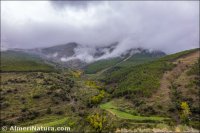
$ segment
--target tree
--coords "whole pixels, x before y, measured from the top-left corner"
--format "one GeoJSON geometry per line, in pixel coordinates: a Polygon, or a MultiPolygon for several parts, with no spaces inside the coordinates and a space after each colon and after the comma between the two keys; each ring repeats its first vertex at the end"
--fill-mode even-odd
{"type": "Polygon", "coordinates": [[[104,126],[106,122],[106,116],[101,115],[98,113],[91,115],[87,117],[87,120],[94,129],[98,132],[102,132],[104,126]]]}
{"type": "Polygon", "coordinates": [[[181,104],[181,108],[182,112],[181,110],[181,116],[180,117],[182,122],[186,124],[188,124],[189,120],[189,115],[190,117],[191,113],[189,106],[187,102],[182,102],[181,104]]]}
{"type": "Polygon", "coordinates": [[[97,96],[93,96],[91,99],[91,103],[97,105],[95,104],[99,104],[103,99],[105,94],[104,90],[101,90],[99,94],[97,96]]]}

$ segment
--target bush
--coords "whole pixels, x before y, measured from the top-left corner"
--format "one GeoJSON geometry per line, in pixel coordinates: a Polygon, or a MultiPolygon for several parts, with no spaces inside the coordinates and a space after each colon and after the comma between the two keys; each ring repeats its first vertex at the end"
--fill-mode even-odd
{"type": "Polygon", "coordinates": [[[0,104],[1,109],[3,109],[9,107],[11,105],[6,101],[5,101],[1,103],[0,104]]]}
{"type": "Polygon", "coordinates": [[[51,114],[52,112],[51,108],[49,106],[46,111],[47,114],[51,114]]]}
{"type": "Polygon", "coordinates": [[[70,101],[70,98],[67,92],[67,91],[60,89],[58,90],[56,90],[55,94],[54,92],[54,97],[57,97],[63,101],[70,101]]]}
{"type": "Polygon", "coordinates": [[[24,121],[28,119],[32,120],[39,116],[41,114],[39,112],[35,111],[27,111],[23,113],[22,113],[20,117],[19,116],[18,121],[24,121]]]}
{"type": "Polygon", "coordinates": [[[93,96],[91,99],[91,103],[96,105],[97,104],[98,104],[103,100],[105,93],[102,89],[99,94],[97,96],[93,96]]]}
{"type": "Polygon", "coordinates": [[[56,111],[55,114],[60,115],[64,114],[64,112],[62,111],[56,111]]]}
{"type": "Polygon", "coordinates": [[[189,117],[191,114],[191,112],[189,106],[187,102],[182,102],[181,105],[181,110],[182,108],[180,118],[181,118],[181,122],[185,124],[189,124],[189,117]]]}
{"type": "Polygon", "coordinates": [[[38,99],[42,96],[39,94],[35,94],[31,97],[34,99],[38,99]]]}
{"type": "Polygon", "coordinates": [[[102,132],[102,131],[107,120],[106,121],[106,117],[97,113],[93,115],[89,115],[86,119],[93,128],[98,132],[102,132]]]}
{"type": "Polygon", "coordinates": [[[24,107],[21,109],[21,112],[25,112],[28,111],[28,108],[24,107]]]}
{"type": "Polygon", "coordinates": [[[187,75],[194,75],[199,76],[200,70],[200,59],[199,57],[198,62],[195,63],[187,73],[187,75]]]}
{"type": "Polygon", "coordinates": [[[72,113],[73,112],[77,111],[75,110],[77,109],[73,106],[71,106],[72,113]]]}
{"type": "Polygon", "coordinates": [[[32,120],[39,116],[41,114],[37,111],[29,111],[28,116],[28,118],[32,120]]]}
{"type": "Polygon", "coordinates": [[[26,99],[23,97],[21,97],[20,100],[22,104],[25,104],[26,103],[26,99]]]}
{"type": "Polygon", "coordinates": [[[6,92],[8,93],[12,93],[12,89],[8,89],[6,92]]]}

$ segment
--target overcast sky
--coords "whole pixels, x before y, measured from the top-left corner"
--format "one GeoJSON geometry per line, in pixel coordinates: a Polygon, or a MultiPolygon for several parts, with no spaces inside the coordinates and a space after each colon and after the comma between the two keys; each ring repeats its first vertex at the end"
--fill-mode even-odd
{"type": "Polygon", "coordinates": [[[51,46],[71,42],[76,42],[85,45],[93,46],[108,45],[114,42],[120,41],[119,50],[125,50],[131,48],[142,47],[150,49],[162,50],[168,53],[172,53],[191,48],[199,47],[199,1],[171,1],[167,2],[157,1],[140,1],[142,2],[134,1],[84,1],[1,1],[1,48],[30,48],[51,46]]]}

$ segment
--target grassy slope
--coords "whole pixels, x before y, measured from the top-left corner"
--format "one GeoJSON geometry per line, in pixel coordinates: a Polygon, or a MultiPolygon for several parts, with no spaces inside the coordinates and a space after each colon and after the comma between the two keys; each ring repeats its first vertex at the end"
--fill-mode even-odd
{"type": "Polygon", "coordinates": [[[127,59],[126,58],[122,59],[123,58],[115,58],[104,60],[97,61],[85,67],[85,73],[88,74],[93,74],[98,72],[102,70],[113,66],[114,67],[128,67],[137,65],[141,64],[154,60],[159,57],[153,56],[150,55],[152,54],[143,53],[139,53],[141,54],[136,54],[126,60],[127,59]],[[125,59],[125,61],[123,61],[124,59],[125,59]]]}
{"type": "Polygon", "coordinates": [[[125,61],[117,65],[117,66],[122,67],[130,67],[145,63],[152,61],[158,58],[162,57],[163,56],[158,56],[152,55],[148,53],[139,53],[132,56],[132,57],[125,61]]]}
{"type": "Polygon", "coordinates": [[[100,108],[104,109],[112,113],[113,114],[114,114],[118,117],[124,119],[128,119],[133,120],[139,122],[145,121],[146,123],[146,121],[151,122],[149,121],[156,122],[160,122],[168,118],[158,117],[154,116],[154,117],[152,116],[148,117],[136,115],[134,115],[130,113],[123,111],[119,110],[117,106],[113,105],[113,103],[112,102],[108,102],[104,104],[102,104],[101,103],[100,108]]]}
{"type": "Polygon", "coordinates": [[[102,70],[106,68],[114,65],[121,61],[123,59],[117,58],[114,58],[110,59],[97,61],[93,63],[88,65],[85,69],[85,73],[88,74],[92,74],[97,73],[97,72],[102,70]]]}
{"type": "MultiPolygon", "coordinates": [[[[194,50],[189,50],[178,53],[164,57],[160,59],[147,63],[124,69],[125,68],[120,68],[107,71],[107,73],[103,73],[106,75],[105,81],[108,85],[107,89],[109,93],[110,92],[113,97],[124,97],[131,101],[136,108],[135,109],[141,113],[144,114],[150,115],[154,114],[158,114],[160,113],[155,112],[154,108],[160,108],[160,110],[164,109],[160,107],[148,106],[148,99],[155,94],[155,92],[159,89],[160,83],[160,81],[163,75],[166,71],[170,71],[177,66],[171,62],[174,61],[180,58],[185,57],[200,49],[192,49],[194,50]]],[[[175,105],[173,106],[180,106],[180,101],[187,101],[192,109],[192,112],[194,112],[193,116],[195,116],[199,109],[199,106],[195,103],[198,101],[198,97],[196,94],[200,93],[197,89],[199,84],[195,81],[198,81],[198,78],[193,76],[193,77],[189,78],[185,78],[186,81],[184,81],[186,84],[184,87],[183,81],[183,79],[179,79],[179,78],[176,80],[182,81],[177,85],[179,89],[177,89],[179,95],[176,95],[173,91],[169,94],[175,95],[177,97],[171,97],[173,102],[175,105]],[[184,88],[189,85],[190,85],[189,81],[192,81],[193,88],[190,87],[185,89],[181,89],[181,87],[184,88]],[[180,95],[182,95],[181,97],[180,99],[180,95]],[[174,98],[176,99],[174,102],[174,98]],[[183,86],[180,85],[183,84],[183,86]]],[[[187,73],[192,73],[196,75],[198,75],[199,69],[197,63],[191,68],[191,70],[187,73]]],[[[191,66],[186,66],[187,70],[189,70],[191,66]]],[[[168,110],[163,110],[168,113],[169,113],[168,110]]],[[[159,114],[161,115],[165,115],[167,114],[159,114]]],[[[197,117],[196,117],[194,121],[196,121],[197,117]]],[[[118,112],[114,111],[116,112],[114,113],[120,113],[118,112]]]]}
{"type": "Polygon", "coordinates": [[[45,64],[43,60],[42,61],[39,57],[27,54],[27,53],[12,51],[4,51],[6,52],[1,52],[1,71],[5,72],[12,71],[51,71],[55,69],[52,66],[45,64]]]}
{"type": "Polygon", "coordinates": [[[159,82],[164,72],[173,68],[174,66],[170,61],[174,60],[175,59],[188,54],[196,50],[189,50],[191,51],[186,51],[171,55],[162,58],[152,62],[139,65],[132,67],[124,68],[116,67],[109,70],[104,74],[106,75],[105,82],[108,84],[117,83],[117,89],[116,87],[113,94],[117,96],[121,96],[128,95],[132,98],[132,95],[138,95],[147,97],[151,95],[159,86],[160,84],[159,82]]]}

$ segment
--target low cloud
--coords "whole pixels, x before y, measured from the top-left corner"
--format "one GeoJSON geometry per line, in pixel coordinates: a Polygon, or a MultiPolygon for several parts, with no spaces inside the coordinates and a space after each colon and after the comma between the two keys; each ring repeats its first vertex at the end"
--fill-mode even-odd
{"type": "Polygon", "coordinates": [[[51,1],[52,6],[56,9],[59,10],[65,9],[66,7],[68,8],[73,7],[71,8],[75,8],[79,10],[80,9],[85,9],[89,7],[90,6],[94,6],[92,5],[98,4],[104,1],[82,1],[78,0],[68,1],[61,1],[63,0],[59,1],[59,0],[57,1],[51,1]]]}
{"type": "Polygon", "coordinates": [[[113,52],[105,54],[102,58],[114,57],[131,48],[143,47],[149,49],[161,50],[167,53],[172,53],[188,49],[199,47],[199,1],[142,1],[102,1],[98,2],[88,1],[11,1],[1,1],[1,12],[2,10],[1,21],[1,44],[2,48],[28,48],[45,47],[72,42],[76,42],[85,46],[80,49],[76,49],[76,57],[89,61],[93,60],[94,47],[99,46],[107,46],[114,42],[119,42],[119,44],[113,52]]]}

